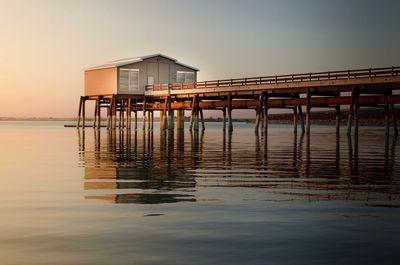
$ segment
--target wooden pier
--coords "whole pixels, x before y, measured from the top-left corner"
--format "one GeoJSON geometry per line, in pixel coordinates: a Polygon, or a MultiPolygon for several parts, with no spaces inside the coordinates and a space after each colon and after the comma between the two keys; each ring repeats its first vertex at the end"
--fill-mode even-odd
{"type": "Polygon", "coordinates": [[[189,129],[196,131],[205,129],[203,110],[212,110],[221,111],[223,115],[224,130],[233,131],[232,117],[234,109],[255,109],[255,131],[268,130],[268,113],[270,109],[291,109],[293,113],[294,132],[298,130],[298,124],[303,132],[310,133],[311,128],[310,113],[313,108],[333,108],[336,112],[336,128],[339,133],[341,106],[349,109],[347,130],[350,135],[354,123],[354,133],[358,134],[359,120],[359,108],[364,107],[376,107],[385,109],[385,116],[386,132],[389,133],[390,124],[392,124],[394,133],[398,134],[397,121],[395,115],[395,105],[400,103],[400,96],[394,92],[400,88],[400,67],[389,67],[385,68],[375,68],[340,71],[322,72],[220,80],[166,84],[155,84],[146,87],[144,95],[121,94],[89,95],[80,97],[77,127],[85,127],[86,108],[86,101],[95,101],[94,121],[93,126],[100,129],[101,113],[102,108],[107,109],[107,129],[124,128],[138,130],[138,112],[142,112],[143,116],[142,129],[153,129],[155,111],[160,112],[160,126],[161,130],[174,129],[184,129],[184,111],[190,111],[190,124],[189,129]]]}

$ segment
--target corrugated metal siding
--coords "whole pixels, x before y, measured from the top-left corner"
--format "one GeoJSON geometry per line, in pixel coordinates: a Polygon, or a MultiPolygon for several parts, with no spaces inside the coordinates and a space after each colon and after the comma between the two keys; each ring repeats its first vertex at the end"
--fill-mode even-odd
{"type": "Polygon", "coordinates": [[[159,79],[158,83],[169,83],[170,81],[170,76],[169,69],[170,65],[166,63],[161,63],[158,65],[159,75],[159,79]]]}
{"type": "Polygon", "coordinates": [[[106,68],[102,69],[85,71],[85,96],[100,95],[115,94],[117,90],[117,68],[106,68]]]}

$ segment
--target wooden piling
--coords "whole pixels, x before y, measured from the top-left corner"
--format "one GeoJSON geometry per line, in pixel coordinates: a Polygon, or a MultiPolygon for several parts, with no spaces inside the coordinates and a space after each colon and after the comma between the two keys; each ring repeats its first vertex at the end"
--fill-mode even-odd
{"type": "Polygon", "coordinates": [[[152,128],[151,129],[152,125],[151,112],[153,111],[149,110],[147,112],[147,116],[148,130],[151,130],[152,128]]]}
{"type": "Polygon", "coordinates": [[[203,110],[201,109],[199,109],[201,120],[202,130],[205,130],[205,123],[204,119],[203,110]]]}
{"type": "Polygon", "coordinates": [[[225,106],[222,110],[223,114],[223,129],[225,132],[226,128],[226,123],[227,119],[226,114],[226,108],[225,106]]]}
{"type": "Polygon", "coordinates": [[[138,119],[137,110],[134,111],[134,114],[135,118],[134,116],[135,121],[134,124],[135,128],[135,132],[137,130],[138,126],[138,119]]]}
{"type": "Polygon", "coordinates": [[[197,97],[195,94],[192,99],[191,106],[191,112],[190,123],[189,130],[192,131],[194,126],[195,121],[193,120],[195,120],[196,106],[197,97]]]}
{"type": "Polygon", "coordinates": [[[296,133],[297,133],[297,129],[298,117],[297,110],[297,106],[294,106],[293,109],[293,132],[296,133]]]}
{"type": "Polygon", "coordinates": [[[131,128],[131,119],[132,103],[132,99],[130,98],[128,98],[127,107],[127,118],[126,125],[128,130],[132,129],[131,128]]]}
{"type": "Polygon", "coordinates": [[[122,118],[123,120],[122,113],[122,100],[124,99],[121,99],[120,102],[119,110],[118,127],[121,128],[122,126],[122,118]]]}
{"type": "Polygon", "coordinates": [[[359,99],[359,94],[357,90],[355,95],[354,110],[354,114],[355,130],[355,135],[358,135],[359,131],[359,111],[360,107],[358,97],[359,99]]]}
{"type": "Polygon", "coordinates": [[[398,129],[397,122],[396,111],[395,107],[393,103],[390,104],[390,105],[392,113],[391,112],[392,116],[392,122],[394,130],[394,133],[397,137],[398,133],[398,129]]]}
{"type": "Polygon", "coordinates": [[[110,129],[111,123],[111,103],[107,108],[107,113],[106,111],[107,117],[106,128],[109,129],[110,129]]]}
{"type": "Polygon", "coordinates": [[[355,100],[357,91],[356,87],[353,87],[352,90],[351,96],[351,100],[349,108],[348,120],[347,131],[348,134],[351,134],[352,129],[352,125],[354,109],[355,100]]]}
{"type": "Polygon", "coordinates": [[[143,103],[143,111],[142,126],[142,130],[145,130],[146,128],[146,99],[144,96],[143,103]]]}
{"type": "Polygon", "coordinates": [[[174,129],[174,110],[169,107],[168,114],[168,129],[174,129]]]}
{"type": "Polygon", "coordinates": [[[269,99],[268,95],[264,95],[263,112],[263,127],[265,132],[269,131],[268,130],[268,119],[269,103],[269,99]]]}
{"type": "Polygon", "coordinates": [[[99,107],[98,108],[99,103],[99,99],[97,98],[96,97],[95,104],[94,115],[93,124],[93,128],[96,128],[97,126],[98,115],[99,107]]]}
{"type": "Polygon", "coordinates": [[[255,132],[258,132],[260,123],[260,118],[262,111],[263,100],[263,96],[261,94],[259,97],[258,107],[257,105],[256,112],[255,128],[255,132]]]}
{"type": "Polygon", "coordinates": [[[85,113],[86,97],[83,97],[82,106],[82,128],[85,128],[85,119],[86,121],[85,113]]]}
{"type": "Polygon", "coordinates": [[[183,130],[184,128],[184,111],[183,109],[179,109],[178,111],[177,109],[177,126],[176,126],[178,130],[183,130]]]}
{"type": "Polygon", "coordinates": [[[164,129],[163,124],[164,115],[164,111],[163,109],[159,111],[159,126],[160,130],[163,130],[164,129]]]}
{"type": "Polygon", "coordinates": [[[340,105],[336,105],[335,109],[336,111],[336,134],[339,134],[340,132],[340,105]]]}
{"type": "Polygon", "coordinates": [[[389,135],[390,125],[390,118],[389,105],[390,104],[386,103],[384,108],[385,122],[385,132],[387,136],[389,135]]]}
{"type": "Polygon", "coordinates": [[[77,124],[76,126],[79,130],[80,125],[82,110],[83,97],[81,95],[79,103],[79,108],[78,115],[77,124]]]}
{"type": "Polygon", "coordinates": [[[121,99],[120,115],[121,126],[119,126],[123,129],[125,126],[125,99],[121,99]]]}
{"type": "Polygon", "coordinates": [[[302,108],[302,106],[298,106],[298,112],[300,120],[301,127],[302,131],[302,133],[305,133],[305,129],[304,118],[302,108]]]}
{"type": "Polygon", "coordinates": [[[194,130],[197,131],[199,130],[199,110],[198,106],[197,101],[196,99],[195,109],[194,116],[194,130]]]}
{"type": "Polygon", "coordinates": [[[311,94],[310,89],[307,89],[306,94],[306,133],[309,134],[310,132],[310,126],[311,128],[310,120],[310,116],[311,106],[310,102],[311,98],[311,94]]]}
{"type": "Polygon", "coordinates": [[[98,119],[97,128],[100,129],[101,125],[101,105],[102,97],[99,97],[98,100],[98,119]]]}
{"type": "Polygon", "coordinates": [[[233,131],[232,113],[232,97],[230,92],[228,95],[228,131],[233,131]]]}
{"type": "Polygon", "coordinates": [[[116,118],[115,114],[116,110],[115,101],[116,99],[114,95],[111,97],[110,106],[110,129],[114,130],[115,128],[116,122],[116,118]]]}

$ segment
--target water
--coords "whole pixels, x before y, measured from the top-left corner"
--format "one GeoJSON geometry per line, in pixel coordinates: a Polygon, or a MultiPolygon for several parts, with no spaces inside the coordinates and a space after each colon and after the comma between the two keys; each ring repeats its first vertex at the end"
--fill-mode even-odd
{"type": "Polygon", "coordinates": [[[383,128],[362,128],[359,137],[348,138],[343,130],[337,139],[334,127],[313,127],[310,138],[300,134],[294,135],[291,127],[271,125],[268,136],[254,134],[252,125],[237,122],[233,134],[223,133],[218,123],[207,123],[205,133],[193,134],[188,132],[162,135],[156,127],[153,132],[146,131],[109,133],[104,129],[98,131],[88,128],[84,131],[63,127],[61,122],[0,122],[0,264],[400,264],[400,225],[400,164],[396,157],[399,153],[398,139],[392,135],[386,139],[383,128]]]}

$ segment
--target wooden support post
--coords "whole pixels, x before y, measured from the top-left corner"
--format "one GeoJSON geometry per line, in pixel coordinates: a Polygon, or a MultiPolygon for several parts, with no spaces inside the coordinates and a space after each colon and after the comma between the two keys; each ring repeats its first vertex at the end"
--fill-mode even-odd
{"type": "Polygon", "coordinates": [[[148,130],[151,130],[151,126],[152,122],[151,117],[151,110],[148,110],[147,113],[147,118],[148,126],[148,130]]]}
{"type": "Polygon", "coordinates": [[[306,96],[306,133],[309,134],[310,134],[310,126],[311,128],[310,119],[310,115],[311,107],[310,103],[311,97],[310,89],[307,89],[306,96]]]}
{"type": "Polygon", "coordinates": [[[199,109],[201,119],[202,129],[203,130],[205,130],[205,125],[203,111],[202,109],[199,109]]]}
{"type": "Polygon", "coordinates": [[[303,115],[302,106],[299,105],[298,108],[298,112],[300,120],[301,127],[302,131],[302,133],[305,133],[304,117],[303,115]]]}
{"type": "Polygon", "coordinates": [[[184,118],[183,111],[185,110],[180,109],[178,110],[177,111],[177,128],[178,130],[182,130],[184,127],[184,118]]]}
{"type": "Polygon", "coordinates": [[[85,119],[86,121],[85,113],[86,97],[84,97],[82,103],[82,128],[85,128],[85,119]]]}
{"type": "Polygon", "coordinates": [[[171,107],[171,98],[168,105],[168,129],[174,129],[174,111],[171,107]]]}
{"type": "Polygon", "coordinates": [[[122,126],[122,103],[123,99],[119,100],[121,101],[119,109],[119,114],[118,123],[118,127],[121,128],[122,126]]]}
{"type": "Polygon", "coordinates": [[[94,115],[93,124],[93,128],[96,128],[96,124],[98,115],[98,99],[96,99],[95,104],[94,115]]]}
{"type": "Polygon", "coordinates": [[[335,109],[336,111],[336,134],[339,134],[340,132],[340,105],[336,105],[335,109]]]}
{"type": "Polygon", "coordinates": [[[83,97],[82,96],[80,97],[79,106],[78,117],[77,122],[77,126],[76,126],[79,130],[80,125],[82,110],[83,97]]]}
{"type": "Polygon", "coordinates": [[[124,115],[125,111],[125,99],[121,99],[120,117],[121,123],[121,128],[123,129],[125,126],[125,113],[124,115]]]}
{"type": "Polygon", "coordinates": [[[159,115],[159,124],[160,130],[162,130],[165,128],[163,127],[164,121],[163,123],[164,115],[164,110],[160,110],[159,115]]]}
{"type": "Polygon", "coordinates": [[[100,129],[101,125],[101,99],[99,96],[98,101],[98,115],[97,124],[97,128],[100,129]]]}
{"type": "Polygon", "coordinates": [[[143,112],[142,125],[142,129],[145,130],[146,126],[146,99],[144,96],[143,103],[143,112]]]}
{"type": "Polygon", "coordinates": [[[110,106],[110,129],[115,129],[116,123],[116,115],[115,117],[116,109],[116,97],[114,95],[111,97],[110,106]]]}
{"type": "Polygon", "coordinates": [[[137,130],[138,126],[138,120],[137,109],[136,111],[135,109],[134,114],[135,118],[134,116],[135,122],[135,132],[137,130]]]}
{"type": "Polygon", "coordinates": [[[354,109],[355,99],[357,91],[357,90],[354,86],[352,89],[351,100],[349,108],[348,121],[347,130],[347,134],[349,134],[350,136],[352,129],[352,125],[354,109]]]}
{"type": "Polygon", "coordinates": [[[269,103],[269,99],[268,95],[264,95],[264,101],[263,106],[264,104],[263,113],[263,122],[264,132],[267,132],[268,130],[268,119],[269,103]]]}
{"type": "Polygon", "coordinates": [[[390,104],[390,105],[392,113],[392,121],[394,129],[394,132],[397,137],[398,134],[397,119],[396,115],[396,111],[395,107],[393,103],[390,104]]]}
{"type": "Polygon", "coordinates": [[[111,103],[107,109],[107,119],[106,128],[109,129],[110,129],[111,121],[111,103]]]}
{"type": "Polygon", "coordinates": [[[127,118],[126,125],[128,130],[132,129],[131,128],[131,119],[132,103],[132,99],[130,98],[128,98],[127,107],[127,118]]]}
{"type": "Polygon", "coordinates": [[[196,102],[197,98],[196,95],[194,95],[192,101],[191,106],[192,108],[191,112],[190,123],[189,130],[192,131],[193,129],[195,114],[196,110],[196,102]]]}
{"type": "Polygon", "coordinates": [[[359,102],[359,94],[357,90],[355,96],[354,109],[354,113],[355,129],[355,135],[358,135],[359,129],[359,111],[360,107],[359,102]]]}
{"type": "Polygon", "coordinates": [[[183,109],[181,110],[182,114],[181,112],[182,118],[182,129],[186,128],[185,127],[185,118],[186,120],[185,115],[185,109],[183,109]]]}
{"type": "Polygon", "coordinates": [[[258,132],[260,123],[260,118],[262,111],[263,100],[263,96],[261,94],[259,97],[259,101],[258,105],[256,109],[256,115],[255,128],[255,132],[258,132]]]}
{"type": "Polygon", "coordinates": [[[153,110],[149,113],[151,113],[151,120],[150,129],[153,130],[154,126],[154,111],[153,110]]]}
{"type": "Polygon", "coordinates": [[[195,109],[194,116],[194,130],[197,131],[199,130],[199,111],[197,101],[196,99],[195,109]]]}
{"type": "Polygon", "coordinates": [[[223,113],[223,129],[225,132],[226,128],[226,123],[227,119],[226,114],[226,107],[225,107],[222,109],[223,113]]]}
{"type": "Polygon", "coordinates": [[[232,97],[230,93],[229,92],[228,99],[228,130],[229,132],[233,131],[232,113],[232,97]]]}
{"type": "Polygon", "coordinates": [[[297,129],[298,117],[297,110],[297,106],[294,106],[293,109],[293,132],[296,133],[297,133],[297,129]]]}
{"type": "Polygon", "coordinates": [[[386,103],[384,108],[385,118],[385,132],[387,136],[389,135],[390,125],[390,116],[389,107],[389,103],[386,103]]]}
{"type": "Polygon", "coordinates": [[[200,113],[199,102],[199,98],[200,97],[196,96],[195,107],[195,118],[194,122],[195,120],[194,127],[195,131],[198,131],[200,126],[199,127],[200,123],[200,113]]]}
{"type": "Polygon", "coordinates": [[[169,113],[167,113],[169,102],[169,97],[168,95],[165,99],[165,102],[162,114],[163,119],[162,120],[162,128],[160,129],[164,130],[168,128],[168,119],[167,114],[169,113]]]}

